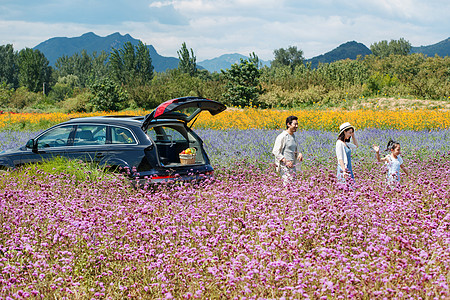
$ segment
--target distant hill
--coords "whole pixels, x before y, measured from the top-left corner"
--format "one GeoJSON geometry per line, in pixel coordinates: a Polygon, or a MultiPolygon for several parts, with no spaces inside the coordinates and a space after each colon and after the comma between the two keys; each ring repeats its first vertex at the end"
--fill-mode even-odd
{"type": "MultiPolygon", "coordinates": [[[[53,67],[58,58],[64,55],[71,56],[76,53],[80,53],[84,48],[90,55],[94,52],[100,53],[102,51],[109,53],[113,48],[118,49],[122,48],[125,43],[130,42],[134,45],[138,44],[139,40],[133,38],[128,34],[122,35],[119,33],[114,33],[105,37],[101,37],[91,32],[90,32],[78,37],[69,38],[65,37],[55,37],[41,43],[33,48],[42,52],[53,67]]],[[[165,57],[158,54],[152,45],[146,45],[149,49],[150,54],[155,71],[160,72],[178,67],[178,59],[173,57],[165,57]]]]}
{"type": "Polygon", "coordinates": [[[359,54],[363,57],[372,53],[370,49],[363,44],[355,41],[351,41],[345,43],[330,51],[324,54],[305,60],[305,62],[311,62],[312,68],[316,68],[320,63],[329,63],[345,59],[356,59],[359,54]]]}
{"type": "Polygon", "coordinates": [[[427,46],[413,47],[411,49],[411,53],[422,53],[430,57],[432,57],[436,55],[443,57],[448,56],[450,56],[450,37],[448,38],[435,44],[427,46]]]}
{"type": "MultiPolygon", "coordinates": [[[[210,72],[220,72],[221,70],[225,70],[230,68],[232,64],[240,63],[240,59],[244,59],[245,60],[249,58],[249,57],[236,53],[232,54],[225,54],[215,58],[198,62],[198,64],[206,69],[210,72]]],[[[270,66],[270,61],[266,61],[260,60],[263,66],[266,65],[270,66]]]]}
{"type": "MultiPolygon", "coordinates": [[[[70,38],[66,37],[58,37],[52,38],[39,44],[33,48],[42,52],[49,61],[51,66],[54,66],[58,58],[64,55],[71,56],[76,53],[81,53],[82,50],[86,50],[91,55],[94,51],[98,54],[102,51],[109,53],[113,48],[118,49],[122,48],[125,43],[129,42],[134,45],[138,44],[139,40],[132,37],[128,34],[122,35],[119,33],[114,33],[105,37],[101,37],[91,32],[75,37],[70,38]]],[[[206,69],[211,72],[215,71],[220,72],[221,69],[226,69],[230,68],[232,64],[240,62],[240,58],[245,59],[249,57],[239,54],[226,54],[219,57],[197,63],[199,69],[206,69]]],[[[178,67],[179,58],[171,57],[165,57],[158,54],[152,45],[146,45],[149,49],[155,71],[159,72],[163,72],[169,69],[174,69],[178,67]]],[[[270,65],[270,62],[260,61],[265,65],[270,65]]]]}
{"type": "MultiPolygon", "coordinates": [[[[76,53],[80,53],[84,49],[91,55],[94,51],[98,53],[102,51],[109,53],[113,48],[118,49],[122,48],[126,42],[130,42],[134,45],[138,44],[139,40],[132,37],[128,34],[122,35],[119,33],[114,33],[105,37],[101,37],[91,32],[75,37],[70,38],[64,37],[55,37],[41,43],[33,48],[42,52],[53,66],[58,58],[64,55],[71,56],[76,53]]],[[[317,67],[319,63],[329,63],[344,59],[356,59],[358,55],[364,56],[371,54],[370,49],[363,44],[355,41],[351,41],[345,43],[330,51],[324,54],[305,60],[305,63],[310,61],[313,68],[317,67]]],[[[248,57],[240,54],[235,53],[233,54],[225,54],[215,58],[197,62],[199,69],[205,68],[210,72],[219,72],[230,68],[232,64],[239,63],[241,58],[248,59],[248,57]]],[[[163,72],[169,69],[174,69],[178,67],[179,58],[171,57],[165,57],[158,54],[152,45],[146,45],[149,49],[155,71],[159,72],[163,72]]],[[[416,47],[412,47],[411,53],[423,53],[428,56],[433,56],[436,54],[443,57],[450,55],[450,38],[446,39],[433,45],[416,47]]],[[[270,61],[261,61],[262,65],[270,66],[270,61]]]]}

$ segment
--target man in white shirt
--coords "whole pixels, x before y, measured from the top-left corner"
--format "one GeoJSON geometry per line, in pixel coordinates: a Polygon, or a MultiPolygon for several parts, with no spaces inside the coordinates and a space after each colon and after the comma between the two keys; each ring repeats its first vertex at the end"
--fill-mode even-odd
{"type": "Polygon", "coordinates": [[[275,157],[275,162],[277,171],[279,171],[281,176],[283,180],[283,184],[286,185],[293,181],[296,175],[296,170],[300,163],[303,159],[303,155],[298,151],[298,145],[294,134],[297,130],[298,126],[298,118],[295,116],[289,116],[286,120],[286,125],[287,129],[278,135],[275,142],[272,152],[275,157]]]}

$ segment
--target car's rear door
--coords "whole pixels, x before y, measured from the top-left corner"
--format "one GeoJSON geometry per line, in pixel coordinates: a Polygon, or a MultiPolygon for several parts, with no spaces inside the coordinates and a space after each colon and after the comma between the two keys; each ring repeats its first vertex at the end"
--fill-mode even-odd
{"type": "Polygon", "coordinates": [[[114,167],[127,167],[131,168],[136,167],[136,169],[144,168],[147,169],[149,168],[145,159],[145,149],[149,146],[140,143],[138,138],[134,132],[128,127],[117,124],[118,125],[108,125],[108,131],[107,140],[108,156],[105,162],[108,165],[114,167]]]}
{"type": "Polygon", "coordinates": [[[107,155],[106,139],[107,131],[107,126],[102,124],[78,124],[75,128],[74,133],[72,137],[71,147],[67,147],[65,156],[70,159],[78,159],[87,162],[100,163],[107,155]]]}

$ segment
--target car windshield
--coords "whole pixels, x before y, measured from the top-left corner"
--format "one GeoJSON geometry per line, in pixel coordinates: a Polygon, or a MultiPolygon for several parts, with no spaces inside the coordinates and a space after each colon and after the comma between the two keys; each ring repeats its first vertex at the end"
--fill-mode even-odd
{"type": "Polygon", "coordinates": [[[148,128],[147,133],[156,146],[161,164],[167,167],[179,166],[183,163],[180,159],[180,153],[188,148],[195,148],[196,152],[195,158],[195,162],[190,162],[194,164],[204,163],[203,153],[202,153],[199,140],[181,124],[172,123],[174,124],[155,125],[148,128]]]}

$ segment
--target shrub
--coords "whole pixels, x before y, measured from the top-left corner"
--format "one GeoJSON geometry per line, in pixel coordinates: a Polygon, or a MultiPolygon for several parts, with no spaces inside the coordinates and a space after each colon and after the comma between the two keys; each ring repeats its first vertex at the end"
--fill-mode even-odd
{"type": "Polygon", "coordinates": [[[331,90],[326,94],[324,98],[322,103],[325,104],[332,105],[332,106],[341,104],[341,103],[349,101],[356,100],[363,96],[364,86],[362,85],[360,86],[350,86],[343,88],[339,88],[331,90]]]}
{"type": "Polygon", "coordinates": [[[259,96],[263,93],[262,87],[259,79],[261,75],[261,71],[258,69],[257,58],[255,57],[246,60],[241,59],[239,64],[234,64],[228,69],[226,71],[222,70],[224,77],[227,81],[226,88],[226,92],[222,95],[226,99],[226,103],[235,106],[245,107],[262,104],[259,100],[259,96]]]}
{"type": "Polygon", "coordinates": [[[383,89],[387,89],[391,87],[399,85],[400,83],[399,79],[394,75],[390,76],[389,74],[381,74],[380,72],[376,72],[370,76],[367,80],[367,88],[371,95],[372,94],[376,94],[378,91],[382,91],[383,89]]]}
{"type": "Polygon", "coordinates": [[[54,101],[55,102],[59,102],[64,100],[70,97],[72,97],[73,93],[73,90],[68,85],[64,84],[62,84],[58,82],[54,85],[52,89],[49,93],[48,97],[54,101]]]}
{"type": "Polygon", "coordinates": [[[289,90],[285,90],[276,85],[274,85],[267,89],[268,91],[260,97],[267,107],[303,107],[317,104],[324,105],[334,105],[339,104],[344,101],[357,99],[361,97],[363,92],[363,86],[349,86],[345,88],[339,88],[328,90],[323,86],[320,85],[316,86],[312,86],[304,90],[299,89],[289,90]]]}
{"type": "Polygon", "coordinates": [[[24,87],[19,87],[12,95],[12,97],[9,106],[14,109],[24,109],[22,108],[33,106],[31,105],[41,100],[44,96],[40,93],[35,93],[28,91],[28,89],[24,87]]]}
{"type": "Polygon", "coordinates": [[[69,98],[64,101],[59,104],[61,104],[61,108],[66,112],[89,112],[93,111],[93,106],[91,102],[92,97],[94,96],[89,92],[85,92],[77,95],[75,97],[69,98]]]}
{"type": "Polygon", "coordinates": [[[280,86],[276,85],[272,85],[267,88],[267,92],[260,96],[260,102],[264,103],[264,107],[265,106],[273,108],[280,107],[293,107],[295,102],[301,97],[299,90],[288,90],[284,89],[280,86]]]}
{"type": "Polygon", "coordinates": [[[151,97],[152,93],[152,89],[151,87],[146,85],[147,86],[144,86],[128,87],[127,91],[129,96],[128,107],[133,109],[136,108],[150,109],[155,107],[160,103],[157,103],[153,97],[151,97]]]}
{"type": "MultiPolygon", "coordinates": [[[[198,77],[192,77],[188,74],[179,72],[179,70],[175,69],[173,70],[169,70],[165,73],[159,73],[155,75],[149,88],[146,92],[148,92],[146,105],[142,108],[153,108],[165,101],[171,99],[183,96],[195,96],[204,97],[220,101],[223,99],[221,95],[224,90],[224,85],[220,80],[210,79],[206,78],[202,79],[198,77]]],[[[134,98],[135,101],[139,98],[134,98]]]]}
{"type": "Polygon", "coordinates": [[[0,84],[0,107],[8,107],[11,99],[15,89],[9,88],[7,84],[3,82],[3,83],[0,84]]]}
{"type": "Polygon", "coordinates": [[[310,105],[316,103],[321,103],[327,93],[327,90],[322,86],[312,86],[307,89],[301,91],[299,99],[292,104],[297,107],[306,105],[310,105]]]}
{"type": "Polygon", "coordinates": [[[221,102],[225,102],[225,98],[223,96],[226,90],[225,83],[221,80],[210,80],[203,82],[203,83],[200,87],[201,95],[204,97],[221,102]]]}
{"type": "Polygon", "coordinates": [[[126,90],[121,86],[120,86],[110,79],[108,78],[104,78],[94,83],[91,87],[91,90],[94,96],[90,101],[95,110],[104,111],[117,111],[121,110],[125,108],[127,104],[128,95],[126,90]]]}

